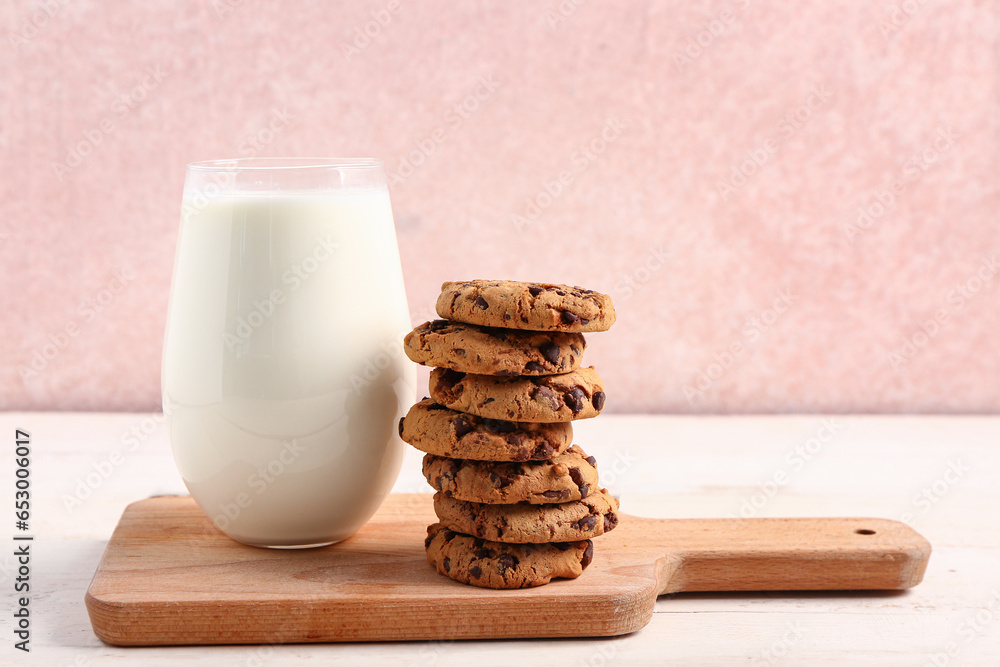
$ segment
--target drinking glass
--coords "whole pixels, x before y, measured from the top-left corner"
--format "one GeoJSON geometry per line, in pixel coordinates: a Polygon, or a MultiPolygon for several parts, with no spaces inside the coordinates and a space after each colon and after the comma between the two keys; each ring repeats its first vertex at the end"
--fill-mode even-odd
{"type": "Polygon", "coordinates": [[[162,372],[162,399],[175,461],[190,494],[217,527],[237,541],[256,546],[293,548],[327,545],[348,538],[372,516],[390,490],[401,466],[402,446],[395,425],[415,399],[415,369],[402,352],[401,340],[410,326],[390,202],[382,163],[371,159],[274,159],[215,160],[188,164],[165,336],[162,372]]]}

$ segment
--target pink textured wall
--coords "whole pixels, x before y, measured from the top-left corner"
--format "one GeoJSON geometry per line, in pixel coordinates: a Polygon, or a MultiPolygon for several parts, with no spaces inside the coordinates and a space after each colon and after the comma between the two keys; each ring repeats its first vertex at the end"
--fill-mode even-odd
{"type": "Polygon", "coordinates": [[[159,359],[186,161],[250,155],[376,156],[386,160],[413,319],[425,319],[442,280],[492,276],[576,283],[614,295],[620,319],[612,332],[591,337],[588,358],[605,375],[613,411],[899,411],[992,412],[1000,409],[1000,266],[998,103],[1000,11],[996,2],[837,1],[483,2],[188,0],[169,3],[17,0],[0,8],[0,231],[2,368],[0,406],[7,409],[156,409],[159,403],[159,359]]]}

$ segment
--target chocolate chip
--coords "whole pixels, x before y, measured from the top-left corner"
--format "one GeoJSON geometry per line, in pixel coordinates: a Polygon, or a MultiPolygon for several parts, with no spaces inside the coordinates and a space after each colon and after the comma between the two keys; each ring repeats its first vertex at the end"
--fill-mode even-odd
{"type": "Polygon", "coordinates": [[[560,296],[564,296],[567,294],[562,290],[557,289],[556,291],[555,289],[555,293],[560,296]]]}
{"type": "Polygon", "coordinates": [[[555,451],[553,447],[548,443],[539,443],[533,451],[531,458],[534,460],[548,460],[554,455],[555,451]]]}
{"type": "Polygon", "coordinates": [[[590,465],[596,467],[596,459],[592,456],[587,456],[585,459],[590,465]]]}
{"type": "Polygon", "coordinates": [[[486,429],[494,433],[501,434],[510,433],[518,429],[514,423],[508,421],[492,419],[484,419],[482,423],[486,429]]]}
{"type": "Polygon", "coordinates": [[[466,354],[466,350],[461,348],[456,348],[455,347],[454,352],[457,356],[462,356],[463,358],[466,354]]]}
{"type": "Polygon", "coordinates": [[[561,551],[566,551],[570,549],[572,545],[570,543],[562,542],[554,542],[556,543],[551,543],[551,545],[561,551]]]}
{"type": "Polygon", "coordinates": [[[450,542],[457,537],[457,533],[448,529],[443,530],[443,535],[446,542],[450,542]]]}
{"type": "Polygon", "coordinates": [[[609,532],[617,526],[618,522],[618,518],[616,514],[612,511],[605,515],[604,516],[604,532],[609,532]]]}
{"type": "Polygon", "coordinates": [[[402,437],[403,433],[404,423],[405,417],[401,417],[398,424],[398,428],[399,436],[402,437]]]}
{"type": "Polygon", "coordinates": [[[495,552],[491,549],[484,547],[474,550],[474,557],[478,559],[491,558],[495,557],[495,552]]]}
{"type": "Polygon", "coordinates": [[[534,297],[539,296],[542,292],[544,288],[533,286],[528,288],[529,293],[534,297]]]}
{"type": "Polygon", "coordinates": [[[429,548],[430,545],[435,535],[429,533],[424,542],[425,548],[425,549],[429,548]]]}
{"type": "Polygon", "coordinates": [[[557,364],[560,356],[560,347],[553,342],[548,342],[539,347],[539,351],[546,360],[553,364],[557,364]]]}
{"type": "Polygon", "coordinates": [[[456,384],[465,378],[465,373],[460,372],[450,369],[445,369],[440,375],[441,382],[442,382],[452,385],[456,384]]]}
{"type": "Polygon", "coordinates": [[[581,568],[586,569],[592,561],[593,557],[593,543],[591,540],[587,540],[587,545],[581,558],[581,568]]]}
{"type": "Polygon", "coordinates": [[[482,571],[480,567],[477,565],[471,567],[469,571],[471,577],[477,579],[481,577],[482,571]]]}
{"type": "Polygon", "coordinates": [[[569,325],[573,324],[580,320],[580,316],[567,310],[563,310],[561,316],[563,323],[569,325]]]}
{"type": "Polygon", "coordinates": [[[451,324],[449,321],[441,319],[438,319],[431,321],[427,327],[428,330],[432,332],[438,331],[447,327],[451,324]]]}
{"type": "Polygon", "coordinates": [[[482,309],[488,309],[489,305],[487,301],[481,296],[478,296],[475,302],[476,306],[482,309]]]}
{"type": "Polygon", "coordinates": [[[573,482],[577,484],[581,498],[586,498],[589,494],[589,485],[585,483],[582,473],[578,467],[571,467],[568,471],[573,482]]]}
{"type": "Polygon", "coordinates": [[[570,525],[575,529],[584,532],[590,532],[596,525],[597,521],[597,517],[593,515],[588,515],[570,525]]]}
{"type": "Polygon", "coordinates": [[[449,408],[438,403],[432,403],[427,406],[428,411],[429,410],[449,410],[449,408]]]}
{"type": "Polygon", "coordinates": [[[498,569],[501,575],[508,570],[513,569],[518,565],[519,559],[510,554],[501,554],[497,560],[498,569]]]}
{"type": "Polygon", "coordinates": [[[491,481],[496,489],[501,489],[511,485],[514,479],[502,472],[490,471],[490,477],[491,481]]]}
{"type": "Polygon", "coordinates": [[[501,328],[490,327],[488,328],[484,328],[484,331],[489,335],[501,341],[506,341],[508,337],[508,332],[501,328]]]}
{"type": "Polygon", "coordinates": [[[582,388],[577,387],[564,394],[564,403],[576,414],[583,410],[586,395],[582,388]]]}
{"type": "Polygon", "coordinates": [[[543,492],[542,496],[548,499],[559,500],[568,499],[571,494],[571,491],[567,489],[560,490],[551,490],[543,492]]]}
{"type": "Polygon", "coordinates": [[[599,411],[602,410],[605,404],[606,396],[603,391],[598,391],[593,394],[592,399],[592,403],[595,409],[599,411]]]}
{"type": "Polygon", "coordinates": [[[580,320],[581,324],[581,325],[585,326],[589,324],[590,320],[586,318],[583,318],[580,320]]]}
{"type": "Polygon", "coordinates": [[[480,406],[481,407],[495,401],[496,399],[492,397],[489,397],[479,404],[480,406]]]}
{"type": "Polygon", "coordinates": [[[514,371],[506,370],[499,370],[494,373],[494,375],[502,377],[515,377],[520,375],[514,371]]]}
{"type": "Polygon", "coordinates": [[[535,361],[528,361],[525,367],[525,372],[545,372],[546,368],[539,363],[535,361]]]}
{"type": "Polygon", "coordinates": [[[439,377],[436,387],[436,393],[446,395],[449,402],[455,400],[463,393],[464,387],[458,384],[465,378],[465,374],[447,368],[439,377]]]}
{"type": "Polygon", "coordinates": [[[467,421],[467,419],[463,417],[457,417],[452,420],[456,438],[459,439],[474,430],[474,426],[467,421]]]}
{"type": "Polygon", "coordinates": [[[537,401],[544,404],[553,411],[558,411],[560,407],[560,403],[556,394],[553,390],[545,386],[538,386],[533,391],[531,395],[533,400],[537,401]]]}
{"type": "Polygon", "coordinates": [[[442,562],[443,568],[444,569],[446,573],[450,572],[451,562],[449,557],[445,557],[442,562]]]}

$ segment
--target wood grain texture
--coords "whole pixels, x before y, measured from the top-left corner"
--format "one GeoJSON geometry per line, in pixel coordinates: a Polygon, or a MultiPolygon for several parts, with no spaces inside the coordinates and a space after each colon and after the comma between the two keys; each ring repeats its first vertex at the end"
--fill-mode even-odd
{"type": "Polygon", "coordinates": [[[438,575],[427,563],[422,549],[426,525],[435,520],[428,495],[392,495],[372,520],[353,538],[332,547],[299,551],[259,549],[234,542],[219,532],[188,497],[153,498],[128,505],[105,551],[85,599],[94,632],[107,643],[123,645],[228,644],[532,637],[611,636],[633,632],[649,622],[659,594],[693,591],[826,590],[901,589],[919,584],[930,556],[930,544],[905,524],[877,519],[645,519],[623,515],[619,528],[596,541],[594,562],[578,580],[560,580],[540,588],[499,592],[467,586],[438,575]]]}

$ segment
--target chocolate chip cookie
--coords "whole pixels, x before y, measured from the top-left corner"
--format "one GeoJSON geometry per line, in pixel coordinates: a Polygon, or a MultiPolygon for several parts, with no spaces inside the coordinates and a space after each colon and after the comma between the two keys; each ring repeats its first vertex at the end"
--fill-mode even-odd
{"type": "Polygon", "coordinates": [[[591,490],[598,490],[598,473],[595,459],[586,455],[580,447],[574,445],[565,452],[548,461],[530,462],[495,462],[453,459],[427,454],[423,460],[423,473],[429,484],[442,493],[460,500],[491,504],[529,503],[534,504],[557,503],[587,498],[591,490]]]}
{"type": "Polygon", "coordinates": [[[603,382],[593,367],[579,369],[562,375],[510,378],[462,373],[448,369],[435,368],[431,373],[429,387],[431,396],[436,402],[453,409],[487,418],[527,422],[563,422],[597,416],[604,407],[606,398],[603,382]]]}
{"type": "Polygon", "coordinates": [[[439,492],[434,495],[434,508],[441,524],[452,530],[483,539],[507,543],[539,543],[583,540],[601,535],[613,529],[618,524],[618,501],[600,488],[581,500],[563,503],[538,505],[524,504],[493,505],[459,500],[439,492]]]}
{"type": "Polygon", "coordinates": [[[445,282],[436,304],[437,313],[445,319],[487,326],[543,331],[586,332],[607,331],[615,321],[615,313],[611,298],[606,295],[579,287],[544,283],[505,281],[472,280],[456,282],[445,282]]]}
{"type": "Polygon", "coordinates": [[[404,338],[404,350],[411,360],[423,365],[442,367],[462,372],[504,376],[560,374],[578,369],[586,344],[583,335],[578,333],[519,331],[511,329],[484,327],[464,323],[435,320],[419,325],[404,338]]]}
{"type": "Polygon", "coordinates": [[[577,578],[593,559],[593,545],[590,540],[545,544],[505,544],[478,539],[452,531],[440,524],[428,526],[425,545],[428,562],[440,573],[460,582],[486,588],[509,589],[532,587],[547,584],[554,578],[577,578]]]}
{"type": "Polygon", "coordinates": [[[568,423],[522,423],[483,418],[449,409],[427,398],[413,406],[399,424],[400,437],[406,442],[424,452],[444,457],[490,461],[514,461],[547,460],[567,450],[572,445],[572,426],[568,423]]]}

